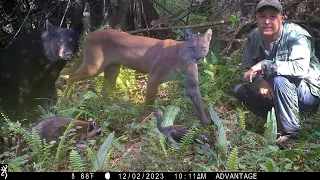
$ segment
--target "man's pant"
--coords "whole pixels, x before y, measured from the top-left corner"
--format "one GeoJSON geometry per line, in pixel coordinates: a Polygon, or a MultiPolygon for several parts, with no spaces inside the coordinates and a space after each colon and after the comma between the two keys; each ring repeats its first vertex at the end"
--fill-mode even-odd
{"type": "Polygon", "coordinates": [[[290,77],[280,76],[276,76],[265,80],[270,84],[274,91],[274,99],[272,100],[265,98],[261,95],[256,93],[247,87],[243,83],[237,85],[234,90],[235,95],[249,110],[258,115],[264,117],[262,118],[267,118],[267,114],[273,106],[275,109],[278,126],[282,129],[283,133],[300,132],[300,127],[298,113],[299,112],[305,111],[316,108],[320,103],[320,99],[312,95],[309,87],[304,81],[295,79],[290,77]]]}

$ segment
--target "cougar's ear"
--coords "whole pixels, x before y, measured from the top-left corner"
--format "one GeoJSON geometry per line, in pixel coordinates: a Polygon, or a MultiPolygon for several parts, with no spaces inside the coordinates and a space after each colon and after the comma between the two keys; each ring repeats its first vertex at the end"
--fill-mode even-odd
{"type": "Polygon", "coordinates": [[[208,39],[208,41],[211,41],[212,35],[212,31],[213,30],[209,29],[205,32],[204,37],[208,39]]]}
{"type": "Polygon", "coordinates": [[[184,36],[186,41],[188,41],[193,38],[193,35],[191,31],[192,30],[186,29],[184,31],[184,36]]]}

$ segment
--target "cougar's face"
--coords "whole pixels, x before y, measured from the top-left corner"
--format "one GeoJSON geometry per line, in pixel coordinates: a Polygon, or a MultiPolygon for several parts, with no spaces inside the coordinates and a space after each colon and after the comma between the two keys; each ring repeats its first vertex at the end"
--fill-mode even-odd
{"type": "Polygon", "coordinates": [[[206,56],[209,50],[210,43],[211,39],[212,32],[211,29],[208,29],[206,33],[203,36],[199,35],[193,35],[190,30],[185,30],[185,41],[187,42],[188,48],[188,52],[191,60],[195,63],[200,64],[206,56]]]}

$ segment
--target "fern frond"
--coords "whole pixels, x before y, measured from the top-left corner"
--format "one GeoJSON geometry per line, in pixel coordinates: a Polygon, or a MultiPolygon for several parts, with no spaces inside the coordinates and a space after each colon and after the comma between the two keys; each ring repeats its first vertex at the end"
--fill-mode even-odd
{"type": "Polygon", "coordinates": [[[163,123],[163,126],[169,126],[174,124],[174,120],[179,112],[180,110],[180,108],[176,106],[172,105],[168,105],[170,106],[167,106],[164,113],[163,121],[162,125],[163,123]]]}
{"type": "Polygon", "coordinates": [[[274,161],[272,160],[274,159],[268,158],[264,164],[260,165],[263,169],[264,171],[269,172],[276,172],[276,166],[274,161]]]}
{"type": "Polygon", "coordinates": [[[94,100],[99,98],[97,94],[92,91],[87,91],[83,96],[83,100],[94,100]]]}
{"type": "Polygon", "coordinates": [[[105,169],[109,167],[110,165],[109,166],[110,159],[113,153],[114,149],[112,148],[110,148],[108,152],[106,158],[105,156],[104,166],[103,164],[103,169],[105,169]]]}
{"type": "Polygon", "coordinates": [[[27,143],[32,150],[34,155],[36,156],[34,157],[40,156],[40,155],[42,152],[42,146],[41,141],[39,136],[34,129],[33,129],[29,137],[25,138],[27,139],[27,143]]]}
{"type": "Polygon", "coordinates": [[[94,164],[93,169],[93,171],[101,170],[103,167],[105,160],[105,158],[108,152],[109,147],[111,146],[112,140],[114,136],[114,132],[112,132],[107,138],[101,146],[98,152],[97,157],[94,164]]]}
{"type": "Polygon", "coordinates": [[[206,172],[217,172],[220,170],[218,168],[214,167],[213,166],[214,170],[212,170],[206,165],[200,163],[192,162],[191,161],[191,165],[194,166],[201,168],[201,171],[206,172]]]}
{"type": "Polygon", "coordinates": [[[8,125],[8,129],[9,131],[14,133],[15,135],[19,135],[26,138],[30,138],[31,135],[30,134],[27,130],[22,127],[20,122],[16,121],[18,122],[12,122],[8,119],[5,119],[5,121],[6,121],[8,125]]]}
{"type": "Polygon", "coordinates": [[[166,159],[167,157],[168,159],[168,155],[167,150],[164,143],[164,137],[161,133],[161,138],[158,139],[161,147],[164,153],[166,159]]]}
{"type": "Polygon", "coordinates": [[[227,171],[232,172],[233,172],[237,171],[238,167],[239,160],[238,155],[238,149],[239,148],[235,147],[230,154],[228,158],[226,166],[227,166],[227,171]]]}
{"type": "Polygon", "coordinates": [[[52,155],[51,152],[52,154],[50,147],[46,141],[46,139],[43,139],[42,142],[42,150],[41,155],[39,152],[38,156],[37,160],[38,159],[46,163],[47,164],[51,164],[52,161],[50,160],[53,160],[49,158],[53,156],[52,155]]]}
{"type": "Polygon", "coordinates": [[[86,170],[86,166],[85,162],[81,157],[77,151],[73,150],[72,149],[69,156],[70,162],[72,169],[81,171],[85,171],[86,170]]]}
{"type": "Polygon", "coordinates": [[[221,123],[222,123],[220,119],[220,118],[217,113],[214,109],[212,105],[210,108],[210,114],[211,118],[216,125],[218,127],[222,125],[221,123]]]}
{"type": "Polygon", "coordinates": [[[38,108],[41,113],[40,118],[43,119],[48,118],[56,115],[50,112],[46,112],[41,105],[38,105],[38,108]]]}
{"type": "Polygon", "coordinates": [[[210,108],[210,112],[211,118],[218,128],[218,137],[217,144],[216,142],[219,151],[220,151],[222,159],[225,161],[226,160],[227,150],[227,145],[226,134],[224,128],[222,124],[222,122],[219,117],[215,110],[214,109],[212,105],[210,108]]]}
{"type": "MultiPolygon", "coordinates": [[[[19,168],[25,165],[29,160],[29,156],[25,155],[21,156],[19,156],[11,160],[10,161],[8,164],[9,173],[10,172],[21,172],[22,170],[22,168],[19,168]]],[[[0,162],[3,163],[8,163],[6,162],[0,162]]]]}
{"type": "Polygon", "coordinates": [[[6,122],[8,122],[9,121],[9,117],[4,113],[3,112],[2,108],[0,106],[0,113],[2,117],[3,117],[6,122]]]}
{"type": "Polygon", "coordinates": [[[22,170],[17,164],[13,163],[8,163],[8,171],[11,172],[22,172],[22,170]]]}
{"type": "Polygon", "coordinates": [[[196,134],[198,129],[194,127],[193,127],[189,129],[188,129],[186,133],[182,136],[178,149],[179,147],[179,157],[182,157],[186,152],[189,147],[193,142],[193,140],[196,134]]]}
{"type": "Polygon", "coordinates": [[[90,167],[93,167],[95,162],[96,160],[97,162],[97,157],[95,153],[93,152],[91,148],[88,147],[86,150],[87,150],[87,154],[89,159],[90,159],[90,167]]]}
{"type": "Polygon", "coordinates": [[[312,152],[306,154],[306,159],[310,162],[315,162],[320,160],[320,150],[318,149],[319,150],[314,149],[314,151],[310,151],[312,152]]]}
{"type": "Polygon", "coordinates": [[[239,120],[240,127],[243,129],[245,129],[246,125],[246,116],[245,115],[249,112],[240,110],[240,108],[237,108],[237,112],[239,120]]]}
{"type": "Polygon", "coordinates": [[[69,146],[71,143],[70,143],[72,140],[69,141],[69,143],[66,143],[68,135],[74,127],[75,119],[73,119],[68,126],[62,136],[58,146],[57,149],[54,160],[54,168],[58,168],[62,162],[60,160],[67,155],[67,151],[69,146]]]}

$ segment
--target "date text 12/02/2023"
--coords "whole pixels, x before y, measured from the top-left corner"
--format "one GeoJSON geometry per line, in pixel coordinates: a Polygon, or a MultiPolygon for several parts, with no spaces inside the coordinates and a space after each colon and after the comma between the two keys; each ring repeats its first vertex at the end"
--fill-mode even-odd
{"type": "Polygon", "coordinates": [[[122,172],[118,174],[118,178],[123,180],[127,179],[125,180],[133,179],[131,180],[137,179],[135,180],[140,180],[147,179],[145,180],[152,179],[167,179],[186,180],[197,179],[201,180],[202,179],[206,179],[206,173],[194,172],[195,173],[179,172],[122,172]]]}
{"type": "Polygon", "coordinates": [[[254,173],[228,172],[221,173],[217,172],[209,172],[211,173],[203,172],[122,172],[117,174],[118,178],[123,180],[125,179],[129,180],[130,179],[134,180],[135,179],[140,180],[147,179],[165,179],[186,180],[193,180],[218,179],[249,179],[249,180],[253,179],[257,179],[257,173],[254,173]]]}

